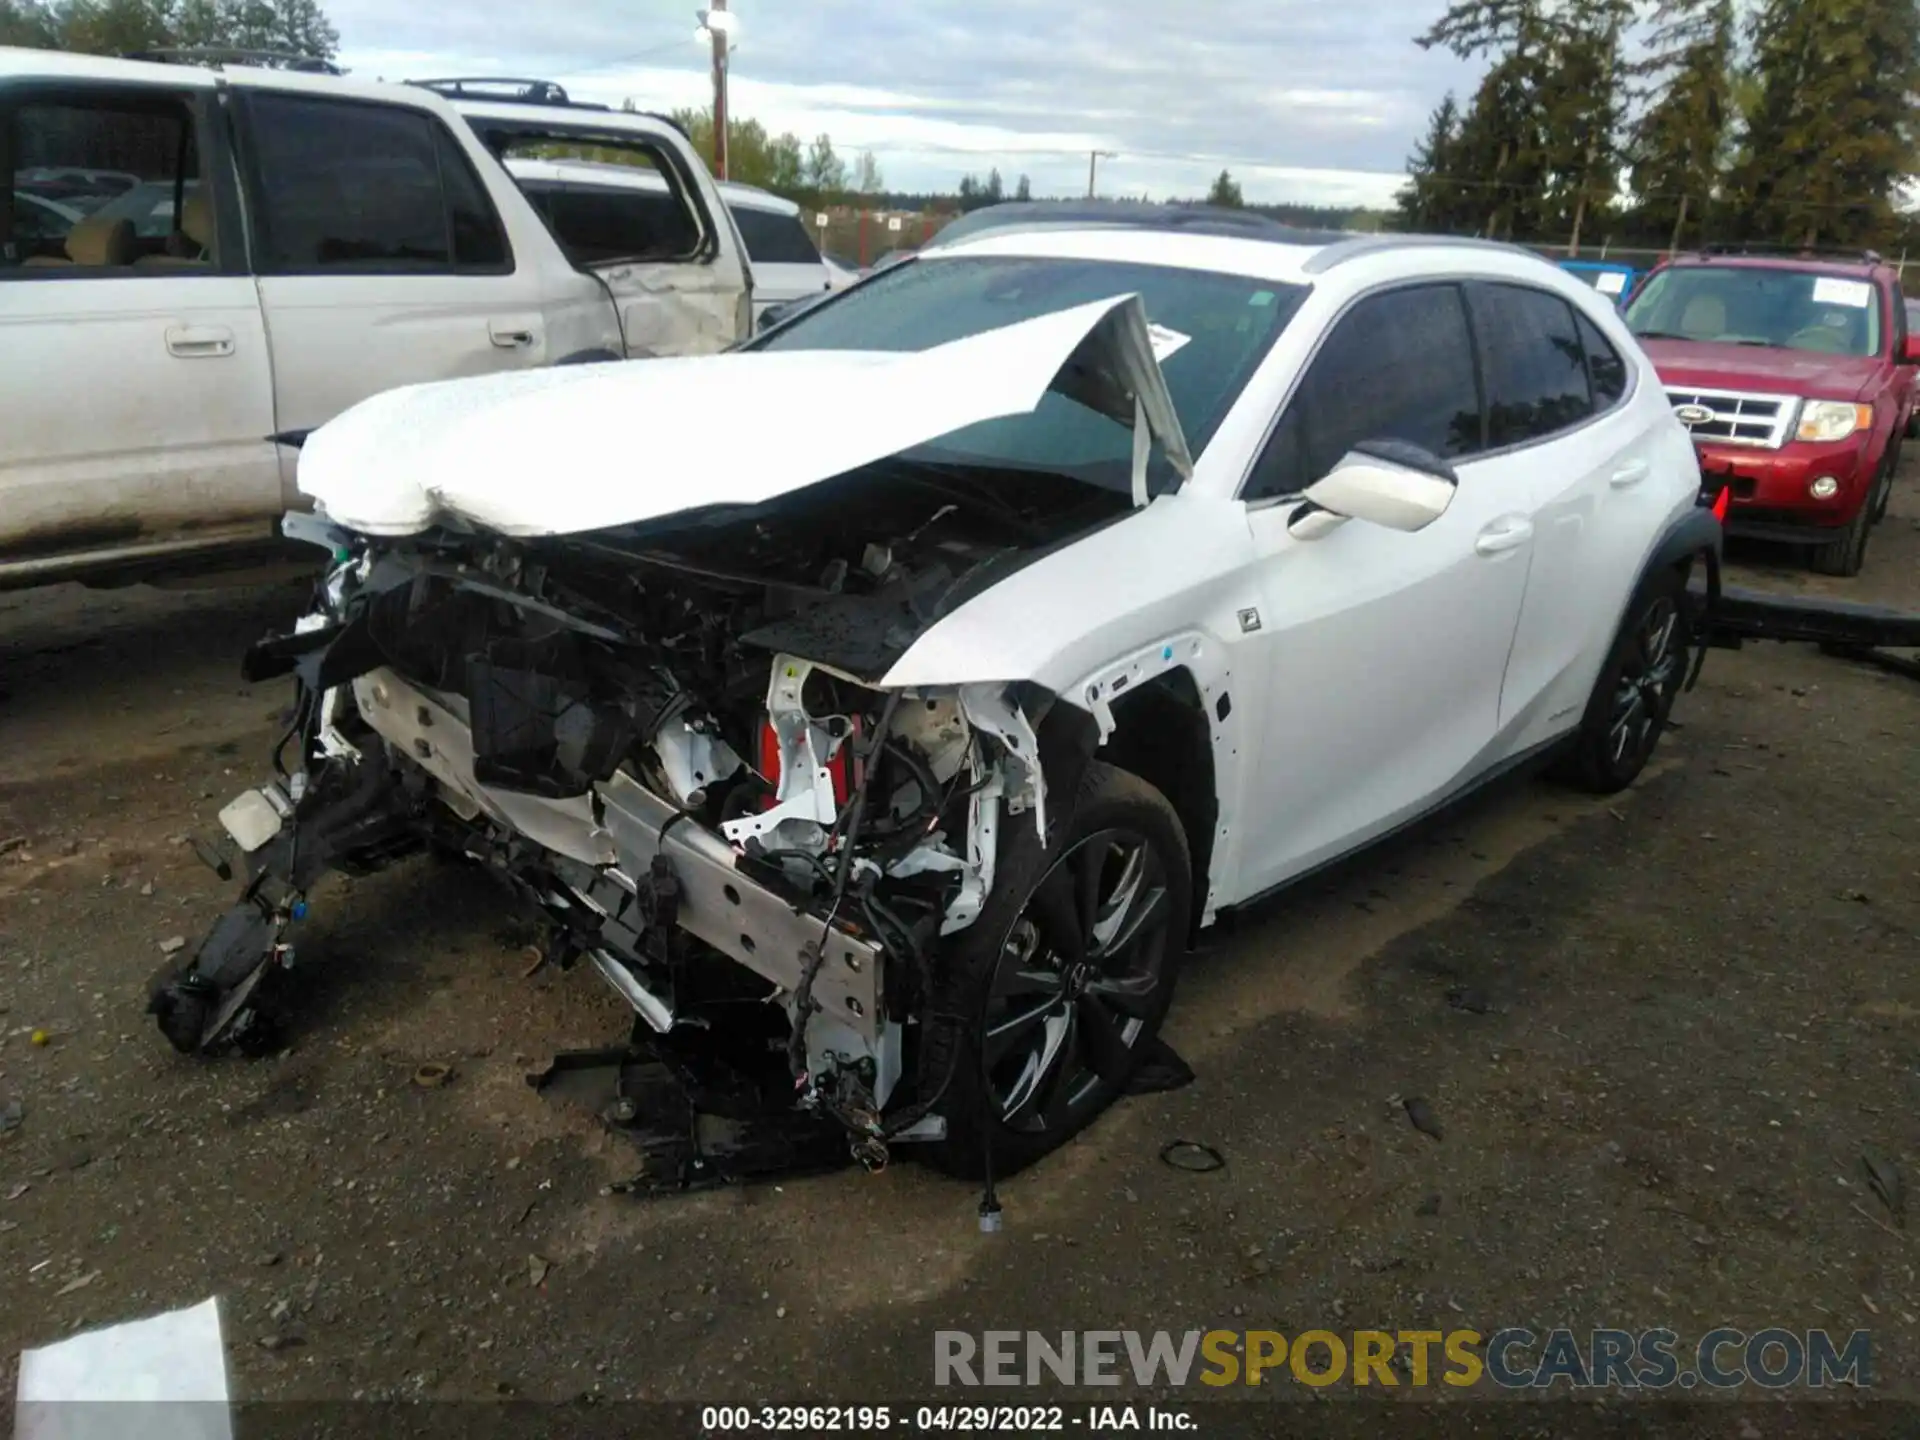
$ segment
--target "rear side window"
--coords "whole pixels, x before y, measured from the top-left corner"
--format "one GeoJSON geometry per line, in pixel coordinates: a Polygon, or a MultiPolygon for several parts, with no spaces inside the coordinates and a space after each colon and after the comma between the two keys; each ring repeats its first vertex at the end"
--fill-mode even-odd
{"type": "Polygon", "coordinates": [[[484,188],[460,147],[433,116],[406,108],[274,94],[254,94],[248,99],[263,267],[273,273],[501,271],[511,266],[503,230],[484,188]]]}
{"type": "Polygon", "coordinates": [[[1628,380],[1627,364],[1614,347],[1585,316],[1576,315],[1577,328],[1585,355],[1588,375],[1596,411],[1604,410],[1619,402],[1625,396],[1628,380]]]}
{"type": "Polygon", "coordinates": [[[172,275],[213,274],[218,264],[211,187],[203,183],[200,139],[192,103],[182,95],[148,87],[100,88],[24,99],[0,108],[0,154],[13,158],[9,222],[0,232],[0,276],[95,278],[166,271],[172,275]]]}
{"type": "Polygon", "coordinates": [[[1571,306],[1558,296],[1520,286],[1477,283],[1470,288],[1476,332],[1480,344],[1488,413],[1488,444],[1494,450],[1545,438],[1586,420],[1594,410],[1586,356],[1571,306]]]}
{"type": "Polygon", "coordinates": [[[1464,456],[1481,448],[1481,410],[1467,316],[1458,286],[1445,284],[1404,288],[1364,298],[1340,318],[1309,366],[1242,494],[1248,500],[1298,493],[1325,476],[1348,451],[1363,441],[1391,439],[1413,442],[1444,458],[1464,456]]]}
{"type": "Polygon", "coordinates": [[[481,139],[535,202],[556,241],[572,263],[586,268],[624,262],[665,262],[701,260],[708,236],[702,210],[689,193],[686,176],[668,152],[632,134],[549,131],[515,122],[511,127],[473,120],[481,139]]]}
{"type": "Polygon", "coordinates": [[[798,216],[772,213],[743,206],[730,206],[752,264],[770,264],[821,265],[820,255],[798,216]]]}
{"type": "Polygon", "coordinates": [[[568,183],[547,193],[545,211],[551,230],[571,260],[586,266],[625,260],[667,260],[686,255],[698,242],[698,233],[689,216],[669,192],[579,185],[568,183]]]}

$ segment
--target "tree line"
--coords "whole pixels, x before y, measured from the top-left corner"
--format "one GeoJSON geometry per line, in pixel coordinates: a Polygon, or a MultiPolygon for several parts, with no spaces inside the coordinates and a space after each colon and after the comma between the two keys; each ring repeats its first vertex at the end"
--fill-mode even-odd
{"type": "Polygon", "coordinates": [[[176,48],[246,49],[330,60],[336,56],[339,36],[316,0],[0,0],[0,44],[110,55],[134,54],[176,48]]]}
{"type": "Polygon", "coordinates": [[[1397,222],[1412,229],[1578,244],[1600,238],[1670,248],[1707,241],[1761,241],[1800,245],[1904,245],[1915,227],[1899,208],[1920,149],[1920,0],[1455,0],[1416,44],[1492,63],[1467,104],[1447,95],[1409,159],[1409,182],[1399,196],[1397,222]]]}
{"type": "MultiPolygon", "coordinates": [[[[774,192],[803,203],[834,204],[854,196],[878,197],[886,190],[879,166],[871,151],[862,151],[851,164],[841,157],[828,134],[823,133],[807,144],[791,131],[772,137],[758,120],[729,116],[727,128],[728,179],[774,192]]],[[[711,108],[686,108],[673,111],[669,117],[686,133],[703,157],[714,162],[714,128],[711,108]]],[[[636,108],[629,98],[623,108],[636,108]]]]}

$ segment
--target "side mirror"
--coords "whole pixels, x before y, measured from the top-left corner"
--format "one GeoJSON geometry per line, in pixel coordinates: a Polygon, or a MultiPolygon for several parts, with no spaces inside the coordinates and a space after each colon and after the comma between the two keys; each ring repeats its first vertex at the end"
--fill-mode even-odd
{"type": "Polygon", "coordinates": [[[1920,333],[1914,333],[1910,332],[1905,338],[1902,349],[1901,363],[1910,364],[1920,364],[1920,333]]]}
{"type": "Polygon", "coordinates": [[[1345,519],[1357,519],[1407,533],[1419,531],[1444,514],[1459,482],[1448,463],[1421,447],[1404,441],[1366,441],[1354,447],[1326,476],[1303,492],[1307,503],[1294,513],[1288,531],[1302,541],[1320,537],[1345,519]]]}

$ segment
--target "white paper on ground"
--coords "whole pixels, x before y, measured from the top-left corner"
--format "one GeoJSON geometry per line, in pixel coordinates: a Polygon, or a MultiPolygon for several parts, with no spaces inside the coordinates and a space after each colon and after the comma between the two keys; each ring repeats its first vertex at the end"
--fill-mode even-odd
{"type": "Polygon", "coordinates": [[[1818,277],[1813,290],[1813,301],[1818,304],[1835,304],[1857,309],[1866,309],[1870,303],[1872,295],[1871,287],[1868,282],[1831,277],[1818,277]]]}
{"type": "Polygon", "coordinates": [[[14,1418],[15,1440],[233,1440],[224,1350],[217,1300],[210,1299],[197,1306],[82,1334],[21,1354],[14,1418]]]}

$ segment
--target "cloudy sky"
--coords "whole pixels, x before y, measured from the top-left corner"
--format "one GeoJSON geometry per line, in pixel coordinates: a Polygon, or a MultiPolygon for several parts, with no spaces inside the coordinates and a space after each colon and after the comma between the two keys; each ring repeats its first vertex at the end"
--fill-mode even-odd
{"type": "MultiPolygon", "coordinates": [[[[1036,194],[1084,194],[1090,149],[1118,152],[1100,164],[1102,194],[1197,195],[1225,165],[1252,201],[1388,202],[1430,108],[1449,87],[1469,91],[1473,72],[1443,53],[1423,54],[1409,39],[1444,7],[1438,0],[937,0],[729,0],[741,27],[730,92],[736,113],[809,138],[825,130],[844,153],[872,149],[890,187],[951,189],[963,173],[999,167],[1008,189],[1026,172],[1036,194]]],[[[662,109],[707,102],[709,83],[693,11],[707,0],[446,0],[328,0],[327,9],[341,33],[341,61],[357,73],[394,79],[453,74],[512,74],[557,79],[578,97],[662,109]]]]}

